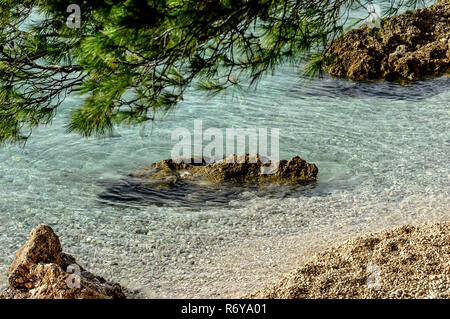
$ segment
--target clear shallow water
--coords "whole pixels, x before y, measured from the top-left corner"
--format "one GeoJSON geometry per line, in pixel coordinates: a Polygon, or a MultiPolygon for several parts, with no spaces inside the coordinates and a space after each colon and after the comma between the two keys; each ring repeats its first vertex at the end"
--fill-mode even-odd
{"type": "Polygon", "coordinates": [[[150,297],[199,297],[236,296],[261,286],[296,266],[309,252],[365,231],[449,217],[450,168],[450,78],[444,77],[404,86],[386,83],[359,83],[327,77],[300,84],[295,66],[284,66],[275,75],[266,77],[255,90],[233,96],[221,96],[208,100],[193,92],[186,94],[185,100],[162,121],[141,128],[120,128],[113,139],[85,139],[64,132],[70,108],[76,108],[81,101],[74,98],[66,101],[64,110],[57,115],[52,126],[37,130],[24,149],[14,146],[5,146],[0,151],[0,286],[6,284],[5,272],[18,248],[26,240],[31,229],[41,222],[51,225],[60,236],[65,251],[74,255],[81,264],[93,272],[133,288],[142,288],[143,295],[150,297]],[[319,181],[305,192],[283,198],[262,195],[251,190],[240,192],[232,201],[201,207],[171,207],[122,201],[111,205],[99,199],[111,181],[152,163],[169,157],[172,148],[171,131],[177,127],[186,127],[192,132],[195,119],[202,119],[204,128],[251,127],[280,128],[280,157],[287,159],[296,155],[319,166],[319,181]]]}

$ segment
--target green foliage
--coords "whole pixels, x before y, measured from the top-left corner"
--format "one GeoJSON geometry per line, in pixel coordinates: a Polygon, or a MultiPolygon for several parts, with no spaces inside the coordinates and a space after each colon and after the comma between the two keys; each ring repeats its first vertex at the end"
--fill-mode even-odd
{"type": "MultiPolygon", "coordinates": [[[[86,97],[83,105],[74,111],[67,129],[86,136],[111,134],[115,126],[121,124],[136,124],[155,119],[156,112],[165,112],[182,100],[184,91],[191,86],[213,95],[231,87],[240,87],[244,82],[254,84],[267,72],[273,71],[277,65],[287,62],[299,63],[312,52],[323,52],[330,40],[342,33],[346,13],[361,1],[296,0],[78,0],[81,9],[81,29],[70,29],[65,22],[69,14],[66,10],[71,1],[55,0],[0,0],[0,143],[22,141],[30,135],[35,126],[49,124],[67,94],[80,94],[86,97]]],[[[312,55],[309,74],[316,74],[324,64],[323,55],[312,55]]]]}
{"type": "Polygon", "coordinates": [[[338,57],[336,55],[330,54],[318,53],[314,53],[310,55],[310,56],[303,72],[303,76],[310,78],[312,78],[316,76],[321,76],[323,71],[325,67],[330,65],[336,61],[338,57]]]}

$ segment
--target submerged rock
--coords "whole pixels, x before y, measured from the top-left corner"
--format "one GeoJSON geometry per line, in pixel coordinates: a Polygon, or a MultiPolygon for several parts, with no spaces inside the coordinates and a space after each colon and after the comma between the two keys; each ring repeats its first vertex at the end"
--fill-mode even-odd
{"type": "Polygon", "coordinates": [[[297,156],[288,161],[284,160],[273,163],[271,163],[266,159],[256,154],[247,154],[245,155],[231,155],[224,159],[216,162],[210,163],[209,159],[200,157],[195,157],[187,159],[171,159],[160,161],[133,173],[130,176],[153,186],[172,186],[180,182],[189,182],[201,185],[204,184],[217,184],[223,182],[248,183],[263,183],[267,182],[276,183],[293,183],[309,181],[315,181],[318,173],[317,165],[308,163],[297,156]]]}
{"type": "Polygon", "coordinates": [[[48,225],[40,225],[30,232],[30,239],[18,250],[12,263],[7,272],[9,285],[0,295],[0,299],[124,299],[125,295],[122,287],[118,284],[108,282],[101,277],[93,275],[78,265],[73,257],[62,252],[62,248],[58,237],[48,225]]]}
{"type": "Polygon", "coordinates": [[[359,29],[354,29],[334,40],[327,54],[329,60],[335,61],[324,67],[332,76],[349,78],[356,80],[372,80],[376,79],[397,80],[416,80],[431,76],[437,76],[450,73],[450,0],[439,0],[432,6],[421,9],[407,11],[400,15],[382,19],[380,28],[369,28],[365,22],[359,29]]]}
{"type": "Polygon", "coordinates": [[[318,172],[316,165],[308,163],[299,157],[295,157],[288,161],[284,160],[273,163],[257,154],[231,155],[222,160],[214,162],[205,157],[179,158],[163,160],[135,172],[118,180],[102,180],[98,183],[106,189],[98,195],[102,202],[113,205],[146,204],[161,206],[180,206],[192,208],[202,208],[206,206],[219,206],[228,205],[231,201],[238,200],[247,192],[256,197],[277,198],[308,196],[314,188],[318,172]]]}

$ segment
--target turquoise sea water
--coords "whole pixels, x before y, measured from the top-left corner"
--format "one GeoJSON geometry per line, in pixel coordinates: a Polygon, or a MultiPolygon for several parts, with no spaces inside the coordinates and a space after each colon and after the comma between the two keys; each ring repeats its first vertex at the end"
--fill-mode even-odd
{"type": "MultiPolygon", "coordinates": [[[[195,91],[186,94],[183,101],[162,120],[146,126],[119,128],[113,138],[87,140],[65,131],[71,109],[79,107],[83,99],[75,97],[68,98],[50,126],[36,130],[25,148],[6,146],[0,149],[0,287],[6,285],[5,273],[17,250],[27,239],[32,228],[41,223],[50,224],[60,237],[65,252],[72,254],[86,269],[131,288],[139,288],[143,297],[199,297],[238,296],[262,286],[299,265],[311,252],[364,232],[405,224],[448,219],[450,215],[450,77],[442,77],[404,86],[394,83],[360,83],[328,77],[300,83],[298,66],[287,65],[277,69],[276,74],[265,77],[257,88],[232,96],[231,92],[208,100],[195,91]],[[168,194],[164,201],[173,205],[152,204],[153,197],[141,193],[143,201],[104,201],[105,197],[118,180],[135,170],[171,156],[172,147],[171,132],[179,126],[193,132],[194,120],[202,120],[204,129],[216,127],[225,132],[225,128],[280,128],[280,157],[286,159],[296,155],[318,165],[319,176],[316,184],[287,191],[282,188],[269,193],[241,189],[221,203],[198,204],[199,193],[186,194],[196,205],[182,205],[168,194]]],[[[125,189],[120,189],[115,199],[129,196],[125,189]]]]}
{"type": "Polygon", "coordinates": [[[65,251],[74,254],[82,265],[94,272],[133,288],[142,288],[148,297],[203,296],[232,295],[261,286],[264,280],[274,278],[293,267],[296,260],[315,247],[337,242],[363,231],[375,230],[401,224],[449,218],[450,167],[450,78],[442,77],[405,86],[386,83],[359,83],[327,77],[304,83],[299,82],[298,67],[284,65],[275,75],[266,77],[256,89],[233,97],[224,95],[208,100],[193,92],[187,94],[184,101],[164,119],[146,127],[119,128],[114,138],[86,140],[64,131],[71,108],[77,108],[80,101],[75,98],[67,100],[51,126],[37,130],[24,148],[9,145],[0,150],[0,262],[1,284],[6,284],[5,272],[19,246],[26,240],[31,229],[40,223],[50,224],[60,236],[65,251]],[[99,195],[105,191],[109,182],[156,161],[168,158],[174,143],[171,139],[172,129],[185,126],[192,132],[195,119],[202,119],[204,128],[251,127],[280,128],[280,158],[288,158],[298,155],[319,167],[318,183],[306,192],[284,198],[276,198],[242,190],[238,197],[222,205],[206,205],[202,207],[171,207],[131,202],[117,202],[113,205],[100,200],[99,195]]]}

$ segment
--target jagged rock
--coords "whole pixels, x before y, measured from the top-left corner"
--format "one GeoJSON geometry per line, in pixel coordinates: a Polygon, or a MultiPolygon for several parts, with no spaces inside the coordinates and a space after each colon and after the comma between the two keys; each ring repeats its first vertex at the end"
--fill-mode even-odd
{"type": "Polygon", "coordinates": [[[430,7],[408,11],[400,15],[382,19],[380,29],[368,27],[365,22],[359,29],[353,29],[333,41],[327,54],[327,61],[333,61],[324,67],[332,76],[349,78],[356,80],[372,80],[376,79],[397,80],[416,80],[431,76],[437,76],[450,73],[450,0],[440,0],[430,7]]]}
{"type": "Polygon", "coordinates": [[[0,295],[0,299],[107,299],[126,298],[121,286],[117,284],[108,282],[101,277],[96,276],[83,269],[81,266],[76,263],[75,258],[62,252],[62,248],[58,237],[50,227],[46,225],[40,225],[30,232],[30,238],[18,251],[10,267],[7,272],[9,285],[0,295]],[[79,274],[72,271],[76,269],[79,269],[79,274]]]}
{"type": "Polygon", "coordinates": [[[308,163],[297,156],[288,161],[284,160],[275,163],[271,163],[266,159],[255,154],[248,154],[244,155],[231,155],[224,159],[216,162],[210,163],[208,158],[193,158],[188,161],[185,159],[171,159],[160,161],[133,173],[129,176],[140,180],[153,186],[171,186],[178,182],[191,182],[199,184],[215,184],[223,182],[238,182],[242,183],[251,182],[256,182],[293,183],[307,181],[316,181],[318,170],[316,165],[308,163]]]}

